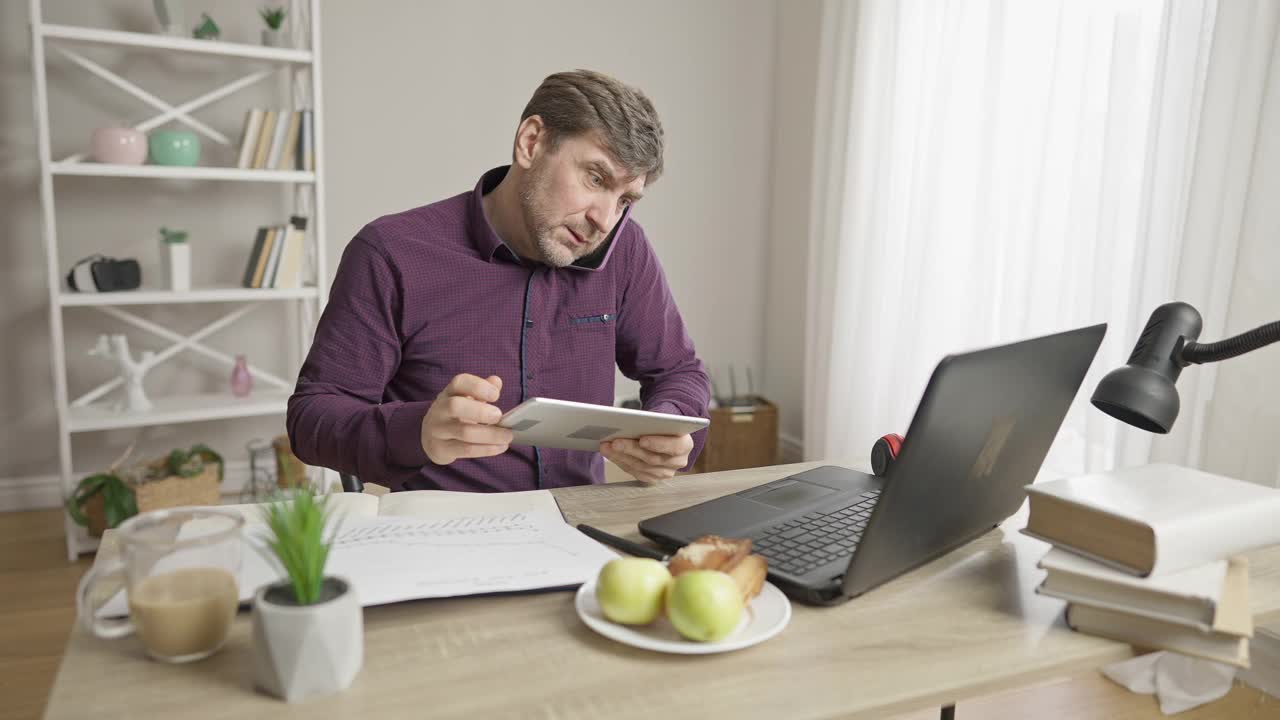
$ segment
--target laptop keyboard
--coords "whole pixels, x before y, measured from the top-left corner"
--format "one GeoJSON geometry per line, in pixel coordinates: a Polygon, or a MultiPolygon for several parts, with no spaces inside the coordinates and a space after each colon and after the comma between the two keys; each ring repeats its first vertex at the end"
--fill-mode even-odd
{"type": "Polygon", "coordinates": [[[753,538],[753,550],[764,556],[773,567],[795,576],[800,576],[824,564],[837,560],[847,560],[854,552],[880,493],[876,490],[863,493],[851,505],[829,512],[812,512],[767,529],[753,538]]]}

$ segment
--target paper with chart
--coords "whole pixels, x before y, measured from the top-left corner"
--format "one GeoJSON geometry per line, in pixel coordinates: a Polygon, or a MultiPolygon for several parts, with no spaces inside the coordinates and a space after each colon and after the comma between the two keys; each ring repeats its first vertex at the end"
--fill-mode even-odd
{"type": "Polygon", "coordinates": [[[517,512],[430,520],[402,517],[348,518],[342,523],[334,542],[327,573],[348,578],[354,583],[362,605],[374,605],[411,599],[567,587],[576,587],[595,577],[603,565],[617,555],[564,523],[560,517],[538,512],[517,512]]]}
{"type": "MultiPolygon", "coordinates": [[[[576,587],[595,577],[604,564],[618,555],[564,523],[559,515],[541,511],[520,511],[432,519],[392,516],[348,516],[338,520],[325,575],[344,577],[354,585],[359,601],[364,607],[407,600],[488,593],[576,587]]],[[[250,601],[259,587],[282,578],[281,573],[264,558],[266,528],[260,524],[247,526],[239,582],[240,601],[250,601]]],[[[119,593],[99,610],[99,616],[122,616],[128,613],[124,593],[119,593]]]]}

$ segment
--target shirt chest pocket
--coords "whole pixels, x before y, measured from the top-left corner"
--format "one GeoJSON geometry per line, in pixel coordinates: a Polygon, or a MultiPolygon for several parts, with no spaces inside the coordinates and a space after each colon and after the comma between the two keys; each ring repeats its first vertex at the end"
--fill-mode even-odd
{"type": "Polygon", "coordinates": [[[615,321],[615,314],[611,311],[590,311],[584,312],[578,311],[569,313],[567,319],[569,329],[577,331],[595,331],[611,329],[615,321]]]}
{"type": "Polygon", "coordinates": [[[562,312],[556,321],[553,337],[557,359],[580,367],[584,365],[605,364],[612,366],[615,352],[616,311],[612,307],[590,305],[579,308],[570,308],[562,312]]]}

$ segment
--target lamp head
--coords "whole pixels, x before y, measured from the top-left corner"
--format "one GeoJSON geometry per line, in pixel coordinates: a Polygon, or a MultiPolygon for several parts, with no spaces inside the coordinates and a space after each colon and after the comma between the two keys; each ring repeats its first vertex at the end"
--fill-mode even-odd
{"type": "Polygon", "coordinates": [[[1187,303],[1175,302],[1162,305],[1153,312],[1125,366],[1109,372],[1098,385],[1092,397],[1093,405],[1107,414],[1135,427],[1155,433],[1168,433],[1177,417],[1180,406],[1179,398],[1174,384],[1186,363],[1181,358],[1182,347],[1198,338],[1202,327],[1201,315],[1187,303]]]}

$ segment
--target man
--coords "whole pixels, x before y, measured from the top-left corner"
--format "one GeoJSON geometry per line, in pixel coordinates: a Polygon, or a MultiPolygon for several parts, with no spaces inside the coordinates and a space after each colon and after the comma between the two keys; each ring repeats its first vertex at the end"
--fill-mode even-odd
{"type": "Polygon", "coordinates": [[[525,109],[515,137],[512,165],[485,172],[472,192],[375,220],[364,227],[346,247],[326,307],[288,408],[288,430],[295,454],[307,463],[328,467],[397,489],[512,491],[603,482],[603,454],[640,482],[658,481],[693,463],[706,434],[605,442],[598,453],[511,446],[512,432],[495,425],[505,411],[535,395],[612,406],[615,365],[640,384],[644,410],[707,417],[710,381],[694,350],[655,254],[630,209],[662,171],[663,130],[652,104],[642,93],[598,72],[580,71],[550,75],[538,88],[525,109]]]}

